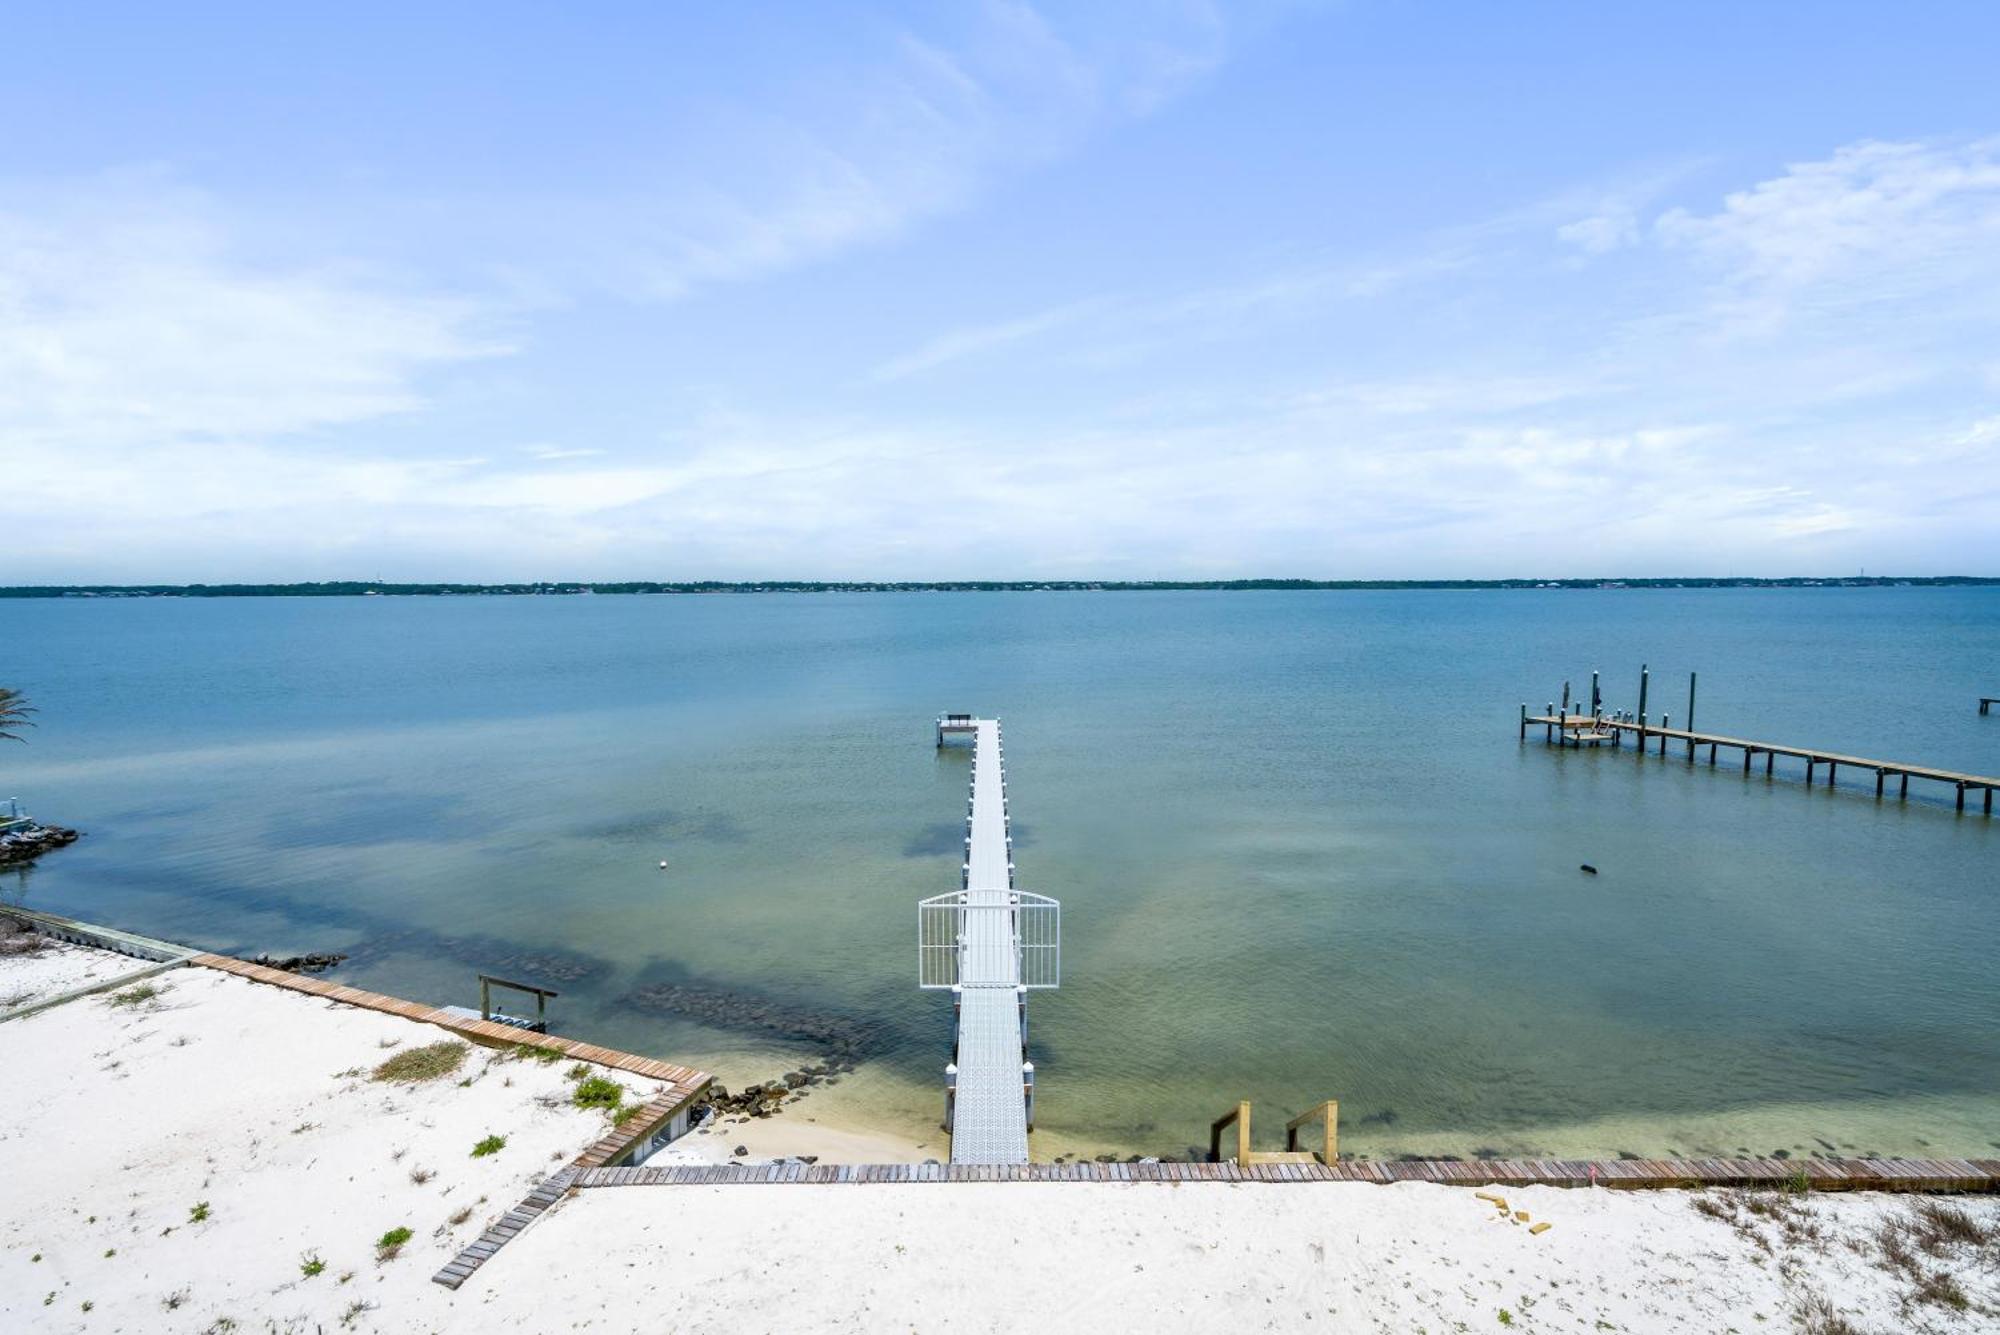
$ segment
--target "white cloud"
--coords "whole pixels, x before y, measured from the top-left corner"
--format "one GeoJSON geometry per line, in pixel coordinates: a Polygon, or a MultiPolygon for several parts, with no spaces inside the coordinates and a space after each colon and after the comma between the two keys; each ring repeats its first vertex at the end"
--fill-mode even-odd
{"type": "MultiPolygon", "coordinates": [[[[1577,195],[1422,239],[1405,253],[1297,264],[1231,283],[1082,299],[940,335],[879,366],[845,411],[744,413],[725,388],[717,411],[653,425],[652,446],[434,444],[427,458],[392,457],[364,429],[423,407],[432,378],[499,350],[482,307],[337,265],[253,265],[200,201],[135,190],[128,209],[7,217],[0,275],[0,445],[12,472],[0,545],[33,556],[47,577],[418,577],[841,576],[1733,572],[1855,565],[1913,570],[1988,567],[1996,551],[1980,498],[1996,493],[1993,310],[2000,307],[1991,145],[1857,146],[1639,230],[1614,263],[1577,265],[1557,219],[1589,217],[1613,192],[1577,195]],[[1091,364],[1058,407],[970,394],[926,417],[905,405],[919,373],[990,357],[1037,358],[1044,385],[1106,346],[1133,359],[1116,387],[1091,364]],[[1778,312],[1754,340],[1731,337],[1746,301],[1778,312]]],[[[937,51],[930,79],[972,103],[993,76],[937,51]]],[[[798,255],[782,237],[759,263],[798,255]]]]}
{"type": "Polygon", "coordinates": [[[963,208],[997,178],[1057,158],[1108,125],[1152,112],[1212,70],[1227,54],[1226,24],[1207,5],[1148,4],[1120,11],[1116,24],[1092,24],[1085,14],[1060,10],[1052,17],[1019,0],[992,0],[984,5],[932,11],[928,31],[889,34],[873,59],[809,98],[779,89],[751,104],[707,108],[698,138],[714,143],[712,151],[653,164],[645,194],[586,209],[566,223],[599,238],[611,261],[600,277],[628,295],[675,298],[700,285],[767,275],[853,246],[884,242],[926,219],[963,208]]]}
{"type": "Polygon", "coordinates": [[[416,382],[426,370],[505,352],[506,346],[483,331],[485,311],[463,298],[401,291],[348,265],[252,265],[233,252],[227,229],[199,197],[152,177],[124,177],[43,194],[32,216],[16,201],[0,201],[0,449],[10,453],[36,445],[81,453],[137,442],[168,450],[246,438],[282,436],[417,410],[425,402],[416,382]]]}
{"type": "Polygon", "coordinates": [[[908,352],[882,363],[872,374],[877,381],[898,380],[958,360],[1067,327],[1107,307],[1103,298],[1077,301],[1015,319],[949,331],[908,352]]]}
{"type": "Polygon", "coordinates": [[[1558,227],[1558,237],[1591,255],[1605,254],[1637,243],[1641,236],[1637,213],[1625,208],[1618,208],[1597,213],[1558,227]]]}
{"type": "Polygon", "coordinates": [[[525,452],[532,458],[539,461],[551,461],[586,458],[602,456],[606,451],[598,448],[567,448],[551,446],[536,446],[528,448],[525,452]]]}
{"type": "Polygon", "coordinates": [[[1961,313],[1969,284],[1983,303],[2000,281],[2000,138],[1958,143],[1860,143],[1841,148],[1826,159],[1792,165],[1782,174],[1726,197],[1720,210],[1705,215],[1678,208],[1659,217],[1657,236],[1708,265],[1725,287],[1719,306],[1743,330],[1769,333],[1791,318],[1932,297],[1945,302],[1941,312],[1961,313]]]}

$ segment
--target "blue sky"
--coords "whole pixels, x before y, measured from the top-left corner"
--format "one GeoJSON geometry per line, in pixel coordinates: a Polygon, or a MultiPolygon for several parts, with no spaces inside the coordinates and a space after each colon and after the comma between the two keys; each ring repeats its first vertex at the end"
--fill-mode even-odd
{"type": "Polygon", "coordinates": [[[0,582],[298,579],[1170,577],[2000,572],[2000,10],[1991,5],[1351,4],[592,6],[44,6],[11,14],[0,77],[0,582]]]}

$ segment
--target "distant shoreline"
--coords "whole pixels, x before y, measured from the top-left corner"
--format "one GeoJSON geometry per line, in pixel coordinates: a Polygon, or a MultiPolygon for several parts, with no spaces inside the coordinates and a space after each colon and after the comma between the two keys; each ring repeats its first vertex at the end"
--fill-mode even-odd
{"type": "Polygon", "coordinates": [[[0,599],[176,597],[550,596],[657,594],[1012,592],[1532,590],[1953,587],[2000,587],[2000,576],[1947,576],[1574,578],[1570,579],[1354,580],[1262,579],[1187,581],[1043,580],[1001,581],[686,581],[545,582],[481,584],[336,581],[279,584],[93,585],[0,586],[0,599]]]}

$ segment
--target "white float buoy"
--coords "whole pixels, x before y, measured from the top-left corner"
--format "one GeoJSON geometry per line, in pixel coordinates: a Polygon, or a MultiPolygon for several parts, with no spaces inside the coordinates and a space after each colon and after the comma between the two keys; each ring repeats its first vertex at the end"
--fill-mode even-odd
{"type": "Polygon", "coordinates": [[[661,860],[658,865],[660,869],[665,870],[668,866],[667,860],[661,860]]]}

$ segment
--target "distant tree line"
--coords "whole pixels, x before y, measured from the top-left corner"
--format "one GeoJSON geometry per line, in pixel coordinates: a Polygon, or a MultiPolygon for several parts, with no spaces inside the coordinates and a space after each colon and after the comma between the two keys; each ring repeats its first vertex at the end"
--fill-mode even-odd
{"type": "Polygon", "coordinates": [[[1661,588],[1946,587],[2000,585],[2000,576],[1871,576],[1795,578],[1698,577],[1459,580],[1349,580],[1259,579],[1186,581],[1042,580],[1000,581],[689,581],[551,582],[484,584],[335,581],[273,584],[104,585],[0,586],[0,598],[120,597],[282,597],[566,595],[667,594],[1165,591],[1426,590],[1661,588]]]}

